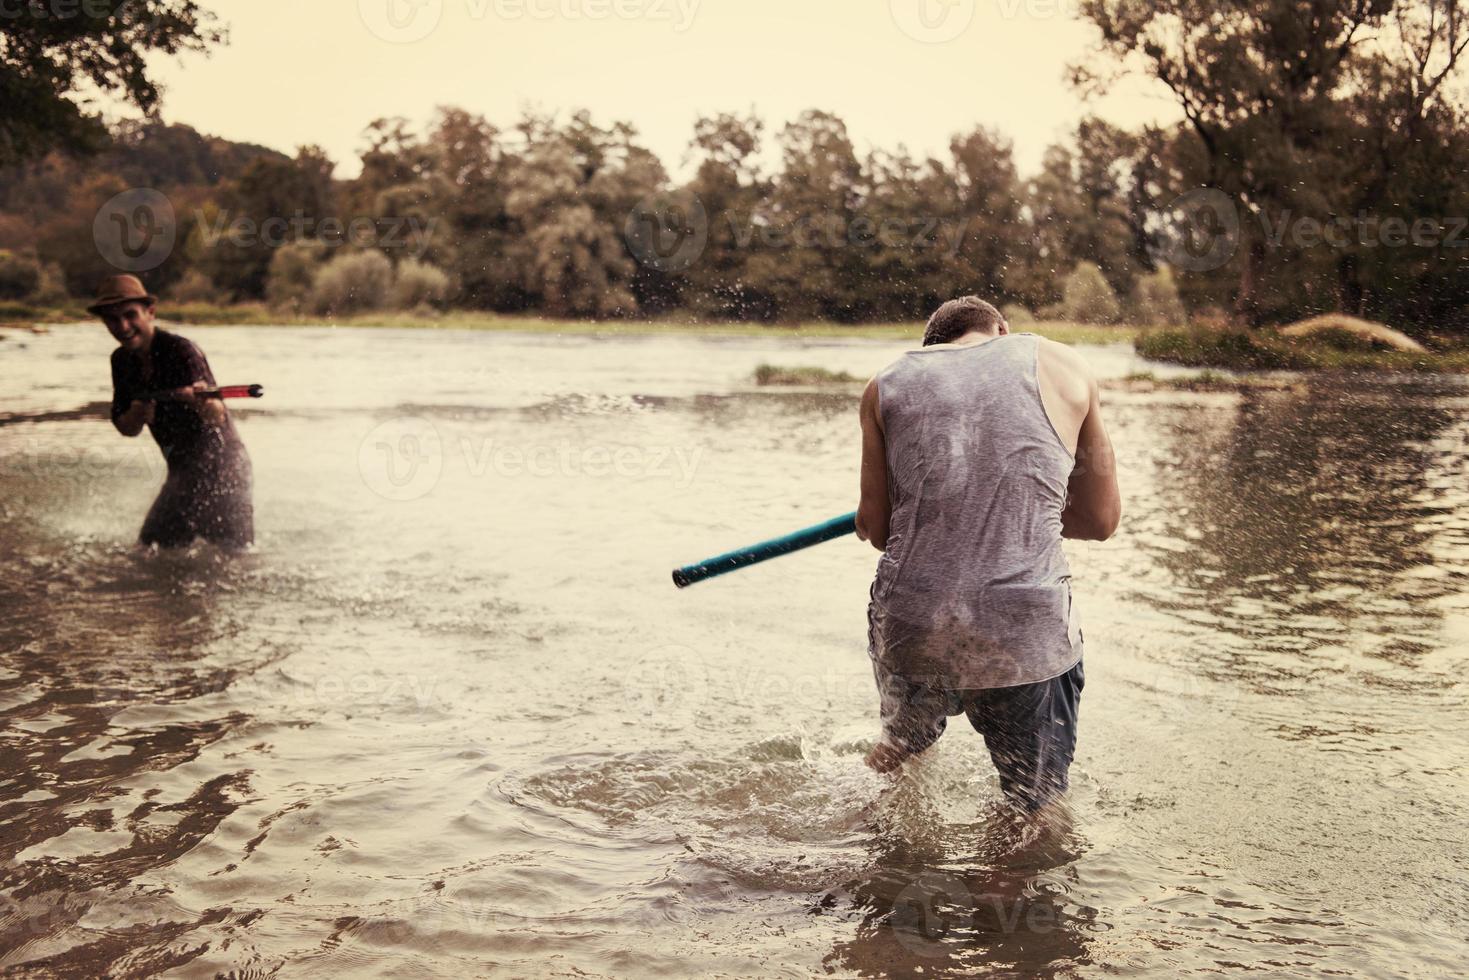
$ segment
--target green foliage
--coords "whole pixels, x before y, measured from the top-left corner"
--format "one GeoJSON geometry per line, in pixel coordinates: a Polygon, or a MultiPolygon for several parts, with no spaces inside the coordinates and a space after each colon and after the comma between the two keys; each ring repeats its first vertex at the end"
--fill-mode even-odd
{"type": "Polygon", "coordinates": [[[798,386],[843,385],[862,383],[862,379],[845,372],[836,372],[818,367],[784,367],[761,363],[755,370],[754,379],[758,386],[798,386]]]}
{"type": "Polygon", "coordinates": [[[1302,348],[1286,342],[1275,335],[1260,331],[1189,329],[1165,329],[1142,333],[1135,342],[1136,351],[1147,359],[1196,367],[1218,367],[1234,369],[1276,369],[1307,368],[1316,366],[1302,348]]]}
{"type": "Polygon", "coordinates": [[[1079,264],[1064,281],[1061,310],[1064,319],[1080,323],[1099,324],[1112,324],[1121,321],[1121,306],[1116,295],[1099,268],[1090,262],[1084,262],[1079,264]]]}
{"type": "Polygon", "coordinates": [[[1036,316],[1025,306],[1018,304],[1007,304],[1001,308],[1002,314],[1011,327],[1018,328],[1028,326],[1037,322],[1036,316]]]}
{"type": "MultiPolygon", "coordinates": [[[[265,301],[287,314],[309,308],[318,260],[334,251],[372,249],[404,265],[407,254],[449,277],[444,288],[410,270],[401,288],[417,282],[415,296],[383,298],[391,307],[409,303],[572,318],[677,316],[770,323],[923,321],[943,300],[975,291],[1008,310],[1023,308],[1050,322],[1181,324],[1184,310],[1232,310],[1217,322],[1283,323],[1333,308],[1356,287],[1376,318],[1448,337],[1469,327],[1469,281],[1461,249],[1409,247],[1342,249],[1259,242],[1259,222],[1344,213],[1345,192],[1375,195],[1385,216],[1469,214],[1469,183],[1449,179],[1469,156],[1469,121],[1444,109],[1423,117],[1413,151],[1386,148],[1403,165],[1362,182],[1358,149],[1378,137],[1397,140],[1393,126],[1380,126],[1378,89],[1336,87],[1314,109],[1339,152],[1306,151],[1255,127],[1249,111],[1208,121],[1227,148],[1210,147],[1193,126],[1126,132],[1092,119],[1047,153],[1040,173],[1023,179],[1004,136],[982,128],[961,134],[933,158],[856,147],[841,118],[813,110],[772,135],[754,116],[721,114],[697,121],[691,153],[696,174],[677,185],[626,124],[599,125],[587,114],[525,116],[504,131],[464,109],[445,108],[422,133],[400,119],[379,119],[369,127],[360,176],[343,181],[320,150],[303,148],[293,157],[155,122],[119,124],[110,149],[86,165],[54,153],[34,167],[0,167],[0,246],[61,269],[70,295],[87,295],[110,269],[93,241],[93,223],[102,204],[130,186],[164,191],[178,216],[180,243],[160,268],[143,273],[146,285],[165,297],[208,280],[231,302],[265,301]],[[1167,268],[1167,205],[1177,194],[1207,186],[1249,196],[1239,249],[1220,269],[1167,268]],[[679,202],[680,213],[662,229],[702,236],[688,262],[663,266],[640,251],[629,232],[636,210],[649,202],[679,202]],[[377,239],[346,244],[326,229],[355,222],[377,239]],[[1263,184],[1246,188],[1234,172],[1243,159],[1263,184]],[[322,241],[311,256],[296,249],[296,239],[322,241]]],[[[1375,62],[1359,66],[1376,86],[1405,80],[1375,62]]]]}
{"type": "Polygon", "coordinates": [[[318,314],[336,316],[384,309],[394,280],[392,263],[382,253],[375,251],[362,251],[339,255],[316,271],[308,301],[310,310],[318,314]]]}
{"type": "Polygon", "coordinates": [[[271,257],[266,282],[266,299],[272,308],[286,312],[299,313],[306,309],[319,269],[329,257],[329,250],[325,243],[308,239],[291,243],[275,250],[271,257]]]}
{"type": "Polygon", "coordinates": [[[1134,342],[1137,352],[1147,359],[1198,367],[1213,367],[1234,370],[1284,369],[1301,370],[1352,370],[1463,373],[1469,372],[1469,348],[1440,352],[1414,352],[1357,346],[1348,348],[1320,338],[1329,331],[1298,338],[1283,337],[1271,330],[1204,330],[1193,328],[1149,331],[1139,335],[1134,342]]]}
{"type": "Polygon", "coordinates": [[[41,284],[42,276],[41,266],[33,255],[20,254],[0,249],[0,300],[20,301],[32,298],[41,284]]]}
{"type": "Polygon", "coordinates": [[[190,269],[180,280],[169,287],[167,297],[171,302],[184,303],[216,304],[222,300],[222,293],[209,277],[198,269],[190,269]]]}
{"type": "Polygon", "coordinates": [[[318,237],[327,218],[347,225],[347,220],[337,215],[331,174],[335,165],[316,147],[302,147],[294,159],[263,157],[255,159],[221,192],[219,206],[195,232],[195,242],[200,252],[199,264],[224,291],[241,301],[265,298],[267,277],[274,252],[297,239],[318,237]]]}
{"type": "Polygon", "coordinates": [[[388,300],[388,307],[397,310],[413,310],[421,308],[441,308],[450,296],[451,284],[449,276],[440,269],[412,258],[399,262],[388,300]]]}
{"type": "Polygon", "coordinates": [[[1172,268],[1164,265],[1155,272],[1138,278],[1128,304],[1128,319],[1135,324],[1153,326],[1177,326],[1185,324],[1188,318],[1181,300],[1172,268]]]}
{"type": "Polygon", "coordinates": [[[0,21],[0,139],[0,165],[38,158],[54,148],[70,152],[95,151],[106,144],[106,134],[98,116],[87,108],[89,88],[114,96],[148,114],[156,108],[160,96],[151,79],[150,62],[154,55],[203,50],[224,40],[212,16],[192,0],[129,0],[125,3],[10,3],[0,21]]]}
{"type": "Polygon", "coordinates": [[[40,269],[41,275],[36,288],[29,299],[33,303],[40,306],[60,306],[68,303],[71,297],[67,291],[64,272],[56,262],[42,263],[40,269]]]}

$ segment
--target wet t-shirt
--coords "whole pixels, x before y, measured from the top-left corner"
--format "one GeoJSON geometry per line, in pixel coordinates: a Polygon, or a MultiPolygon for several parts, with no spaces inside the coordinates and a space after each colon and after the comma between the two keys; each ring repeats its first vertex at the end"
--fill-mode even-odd
{"type": "MultiPolygon", "coordinates": [[[[157,328],[150,349],[146,354],[136,355],[119,347],[112,353],[111,364],[114,392],[111,413],[114,422],[127,411],[133,401],[146,393],[190,386],[201,380],[213,388],[215,381],[203,352],[187,338],[157,328]]],[[[234,436],[232,422],[226,419],[223,434],[209,424],[195,407],[181,402],[158,401],[155,405],[154,421],[148,426],[170,467],[186,462],[207,446],[219,443],[219,435],[234,436]]]]}

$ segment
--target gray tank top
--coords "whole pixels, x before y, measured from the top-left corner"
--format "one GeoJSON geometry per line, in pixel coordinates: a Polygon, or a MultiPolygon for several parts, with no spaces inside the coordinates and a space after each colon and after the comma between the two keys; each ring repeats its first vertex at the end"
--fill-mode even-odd
{"type": "Polygon", "coordinates": [[[1070,569],[1063,549],[1062,517],[1074,461],[1046,412],[1037,377],[1039,336],[1015,333],[973,347],[933,348],[910,352],[876,376],[885,438],[892,514],[887,551],[879,562],[869,609],[870,654],[883,668],[945,689],[984,689],[1016,686],[1050,679],[1074,667],[1083,654],[1080,624],[1071,602],[1070,569]]]}

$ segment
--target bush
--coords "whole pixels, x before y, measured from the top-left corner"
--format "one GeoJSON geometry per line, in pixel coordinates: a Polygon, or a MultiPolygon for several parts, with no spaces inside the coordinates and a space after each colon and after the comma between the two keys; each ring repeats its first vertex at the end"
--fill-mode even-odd
{"type": "Polygon", "coordinates": [[[391,262],[381,253],[376,251],[363,251],[339,256],[316,271],[309,299],[309,306],[312,312],[325,315],[341,315],[383,309],[393,284],[393,270],[391,262]]]}
{"type": "Polygon", "coordinates": [[[1129,302],[1129,314],[1132,320],[1140,325],[1179,326],[1187,323],[1187,315],[1181,300],[1172,269],[1162,265],[1156,272],[1138,279],[1129,302]]]}
{"type": "Polygon", "coordinates": [[[412,258],[402,260],[398,266],[394,283],[390,291],[389,306],[397,310],[412,310],[420,307],[439,308],[447,301],[450,291],[450,278],[443,270],[412,258]]]}
{"type": "Polygon", "coordinates": [[[176,283],[168,289],[168,297],[172,302],[183,303],[216,304],[221,303],[223,298],[221,292],[210,277],[198,269],[191,269],[176,283]]]}
{"type": "Polygon", "coordinates": [[[1257,331],[1204,329],[1152,330],[1139,336],[1134,343],[1136,351],[1146,359],[1196,367],[1223,367],[1233,369],[1281,369],[1314,367],[1316,362],[1303,351],[1298,351],[1275,335],[1257,331]]]}
{"type": "Polygon", "coordinates": [[[1201,330],[1227,330],[1236,329],[1234,322],[1228,313],[1220,307],[1211,305],[1196,311],[1190,318],[1190,325],[1201,330]]]}
{"type": "Polygon", "coordinates": [[[1002,314],[1012,327],[1035,324],[1036,316],[1025,306],[1018,304],[1008,304],[1001,309],[1002,314]]]}
{"type": "Polygon", "coordinates": [[[271,257],[266,280],[266,300],[273,309],[299,314],[304,310],[311,295],[316,275],[328,257],[328,248],[324,243],[309,239],[295,241],[276,249],[271,257]]]}
{"type": "Polygon", "coordinates": [[[1098,267],[1094,263],[1082,262],[1066,279],[1063,286],[1063,298],[1060,306],[1064,319],[1078,323],[1101,324],[1114,324],[1121,320],[1121,307],[1116,295],[1098,267]]]}
{"type": "Polygon", "coordinates": [[[37,291],[42,279],[42,271],[39,263],[33,255],[0,250],[0,300],[20,301],[31,298],[37,291]]]}
{"type": "Polygon", "coordinates": [[[40,268],[40,281],[29,299],[32,303],[43,306],[61,306],[67,304],[71,298],[67,289],[64,271],[58,262],[43,263],[40,268]]]}

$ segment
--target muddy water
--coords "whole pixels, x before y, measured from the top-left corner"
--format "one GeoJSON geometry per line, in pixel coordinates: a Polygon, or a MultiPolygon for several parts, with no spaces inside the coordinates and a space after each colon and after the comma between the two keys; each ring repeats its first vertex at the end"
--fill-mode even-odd
{"type": "MultiPolygon", "coordinates": [[[[852,509],[857,469],[853,394],[758,391],[747,380],[760,361],[872,372],[902,348],[886,343],[532,337],[477,333],[196,328],[222,382],[263,382],[269,397],[238,412],[256,471],[258,549],[248,555],[138,553],[130,545],[163,472],[152,444],[120,438],[87,407],[106,398],[108,340],[99,327],[0,340],[0,967],[38,976],[743,976],[1324,974],[1371,977],[1458,975],[1469,953],[1469,743],[1464,676],[1469,645],[1469,390],[1455,381],[1325,382],[1255,394],[1107,393],[1128,511],[1113,542],[1070,547],[1087,630],[1087,681],[1069,831],[1031,841],[1000,818],[995,777],[977,736],[957,724],[906,781],[891,787],[862,769],[877,707],[865,651],[865,603],[876,555],[851,539],[677,594],[670,567],[852,509]]],[[[1098,373],[1116,378],[1137,367],[1124,349],[1087,348],[1098,373]]]]}

